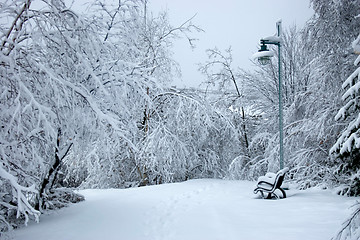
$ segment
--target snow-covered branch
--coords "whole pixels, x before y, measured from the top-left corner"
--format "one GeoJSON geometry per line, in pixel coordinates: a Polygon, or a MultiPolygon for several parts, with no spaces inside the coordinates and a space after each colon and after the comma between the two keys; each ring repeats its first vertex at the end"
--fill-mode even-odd
{"type": "Polygon", "coordinates": [[[35,184],[30,187],[24,187],[18,184],[18,182],[17,178],[9,173],[1,166],[0,167],[0,177],[8,181],[11,185],[12,189],[14,192],[13,196],[15,201],[17,205],[17,217],[20,217],[22,214],[25,218],[25,224],[27,224],[29,219],[29,215],[34,216],[36,221],[38,222],[39,220],[40,212],[34,209],[34,207],[29,203],[28,198],[28,194],[32,194],[36,195],[38,193],[36,189],[35,188],[35,184]]]}

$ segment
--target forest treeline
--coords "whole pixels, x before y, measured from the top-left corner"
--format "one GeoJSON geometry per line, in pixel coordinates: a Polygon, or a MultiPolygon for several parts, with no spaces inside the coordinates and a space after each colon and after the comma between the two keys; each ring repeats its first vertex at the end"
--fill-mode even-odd
{"type": "MultiPolygon", "coordinates": [[[[269,171],[277,171],[279,167],[278,94],[277,55],[270,65],[250,71],[234,65],[231,47],[223,51],[216,48],[207,50],[208,58],[199,68],[206,78],[206,90],[171,88],[171,81],[179,71],[179,66],[172,58],[172,43],[180,37],[193,46],[195,40],[191,35],[202,30],[193,23],[197,19],[189,19],[179,26],[171,26],[166,12],[155,15],[148,11],[147,0],[106,1],[94,0],[86,5],[86,13],[78,13],[62,1],[9,0],[0,4],[0,49],[0,109],[0,231],[8,230],[31,218],[37,219],[42,211],[64,206],[70,202],[80,201],[82,197],[72,192],[72,188],[123,188],[182,181],[195,178],[224,178],[253,180],[269,171]]],[[[354,62],[360,52],[360,0],[331,1],[325,0],[312,0],[311,5],[315,13],[300,30],[296,26],[284,30],[282,38],[282,68],[283,76],[285,166],[290,168],[288,179],[298,184],[300,189],[314,186],[337,187],[339,194],[360,195],[359,170],[360,158],[359,71],[354,62]]]]}

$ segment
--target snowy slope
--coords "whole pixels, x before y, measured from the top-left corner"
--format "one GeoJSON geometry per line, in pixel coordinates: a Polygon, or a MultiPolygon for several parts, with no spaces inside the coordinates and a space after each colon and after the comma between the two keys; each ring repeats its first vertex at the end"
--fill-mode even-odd
{"type": "Polygon", "coordinates": [[[58,211],[46,216],[42,215],[39,224],[32,223],[27,227],[12,232],[8,239],[25,240],[89,240],[108,239],[131,240],[143,239],[150,240],[203,240],[276,239],[292,240],[301,239],[330,239],[337,231],[350,212],[349,207],[359,198],[350,198],[334,195],[327,191],[311,189],[306,191],[288,190],[288,199],[276,200],[262,200],[252,193],[254,182],[216,180],[204,179],[206,180],[194,180],[182,183],[170,184],[122,190],[85,190],[80,192],[86,196],[86,201],[58,211]]]}

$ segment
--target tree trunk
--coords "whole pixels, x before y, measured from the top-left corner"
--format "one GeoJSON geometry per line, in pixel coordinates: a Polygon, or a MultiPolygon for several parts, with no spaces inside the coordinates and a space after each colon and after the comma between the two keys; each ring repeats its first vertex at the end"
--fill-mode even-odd
{"type": "Polygon", "coordinates": [[[61,136],[61,130],[62,129],[58,128],[56,145],[55,152],[55,160],[47,175],[44,179],[41,185],[39,192],[39,198],[37,203],[35,207],[36,210],[39,210],[44,207],[43,204],[44,204],[43,199],[47,191],[52,188],[60,168],[62,159],[67,155],[73,143],[70,144],[67,149],[64,155],[63,156],[59,156],[59,152],[61,136]]]}

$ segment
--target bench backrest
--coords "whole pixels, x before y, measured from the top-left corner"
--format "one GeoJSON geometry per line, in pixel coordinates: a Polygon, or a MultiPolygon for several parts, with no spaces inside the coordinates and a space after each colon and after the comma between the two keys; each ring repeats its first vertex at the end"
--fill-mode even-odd
{"type": "Polygon", "coordinates": [[[284,175],[278,175],[276,181],[275,179],[276,186],[275,184],[275,189],[278,188],[280,188],[282,184],[284,179],[284,175]]]}
{"type": "Polygon", "coordinates": [[[285,174],[289,171],[289,168],[285,167],[287,168],[282,169],[279,171],[278,172],[276,175],[275,183],[274,186],[275,184],[275,189],[278,188],[280,188],[283,182],[285,174]]]}

